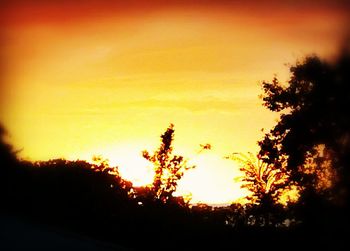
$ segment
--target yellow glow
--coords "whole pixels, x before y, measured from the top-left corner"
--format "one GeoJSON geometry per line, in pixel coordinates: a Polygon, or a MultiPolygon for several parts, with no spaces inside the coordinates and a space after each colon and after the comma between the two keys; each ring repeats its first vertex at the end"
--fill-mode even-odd
{"type": "MultiPolygon", "coordinates": [[[[177,190],[174,195],[179,196],[191,197],[191,203],[205,203],[209,202],[215,204],[226,204],[232,202],[241,201],[249,192],[240,188],[241,184],[238,180],[242,175],[237,165],[232,161],[224,158],[214,150],[200,152],[189,154],[189,165],[195,165],[196,167],[186,172],[180,182],[177,190]]],[[[118,166],[121,176],[126,179],[132,182],[134,186],[145,186],[153,183],[154,171],[152,164],[143,158],[141,154],[137,149],[143,149],[137,144],[128,142],[122,148],[110,148],[100,151],[100,154],[108,159],[111,166],[118,166]]],[[[82,155],[84,159],[88,159],[90,152],[82,155]]]]}
{"type": "Polygon", "coordinates": [[[300,196],[300,188],[297,186],[294,185],[287,189],[283,192],[279,198],[278,202],[281,204],[286,206],[287,205],[290,203],[297,202],[300,196]]]}
{"type": "Polygon", "coordinates": [[[6,70],[2,90],[0,120],[10,132],[11,139],[16,148],[22,149],[21,157],[33,160],[42,160],[59,157],[90,160],[93,155],[100,154],[119,166],[121,174],[138,185],[150,183],[153,176],[152,170],[139,154],[143,149],[153,150],[159,142],[159,136],[171,122],[175,124],[176,150],[183,149],[182,154],[189,157],[197,167],[186,174],[181,182],[178,193],[192,192],[193,202],[221,203],[239,199],[244,193],[233,180],[238,174],[234,164],[219,157],[234,152],[254,152],[258,149],[256,142],[263,134],[259,129],[272,127],[277,116],[263,108],[258,96],[261,92],[259,81],[271,79],[275,72],[283,80],[287,78],[287,68],[283,64],[293,62],[299,57],[309,53],[318,53],[322,56],[331,55],[339,39],[342,19],[333,13],[296,16],[292,13],[264,16],[259,16],[260,12],[245,13],[221,7],[203,8],[161,8],[145,13],[143,11],[102,15],[74,21],[54,20],[50,22],[34,22],[30,17],[28,22],[9,24],[2,28],[3,39],[2,48],[6,70]],[[190,153],[202,143],[212,143],[216,152],[196,156],[190,153]]]}
{"type": "Polygon", "coordinates": [[[196,165],[196,168],[188,171],[179,183],[179,188],[176,194],[185,195],[190,193],[192,197],[191,203],[205,203],[209,201],[216,204],[222,204],[240,200],[248,194],[246,190],[240,188],[241,183],[235,180],[242,176],[238,166],[232,161],[225,159],[215,152],[209,151],[200,154],[192,158],[190,163],[196,165]]]}
{"type": "Polygon", "coordinates": [[[109,158],[111,163],[118,166],[120,173],[123,178],[133,182],[133,186],[142,186],[147,185],[152,183],[154,174],[153,169],[149,166],[149,162],[142,157],[140,153],[135,152],[135,150],[126,148],[115,152],[114,155],[109,158]]]}
{"type": "Polygon", "coordinates": [[[90,160],[93,154],[97,153],[107,159],[110,165],[114,167],[117,166],[120,174],[123,178],[132,182],[134,186],[144,186],[153,183],[154,170],[148,161],[142,157],[141,152],[142,149],[140,145],[132,142],[126,142],[121,146],[117,147],[113,146],[107,146],[104,148],[95,149],[84,153],[80,153],[75,155],[71,155],[70,159],[75,160],[73,159],[80,158],[90,160]]]}

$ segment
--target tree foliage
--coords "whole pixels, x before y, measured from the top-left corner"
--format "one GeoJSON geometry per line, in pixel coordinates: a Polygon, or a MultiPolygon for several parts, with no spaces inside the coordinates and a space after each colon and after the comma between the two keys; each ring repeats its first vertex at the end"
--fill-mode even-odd
{"type": "Polygon", "coordinates": [[[151,154],[146,150],[142,152],[143,157],[149,161],[154,165],[155,174],[152,186],[152,191],[155,198],[163,202],[167,202],[173,197],[173,193],[176,191],[178,182],[184,174],[184,172],[195,167],[187,165],[187,160],[182,156],[174,154],[173,149],[172,143],[174,138],[174,125],[170,124],[166,131],[161,136],[161,144],[159,148],[152,154],[151,154]]]}
{"type": "Polygon", "coordinates": [[[17,157],[16,155],[17,153],[10,144],[9,145],[6,141],[7,132],[4,127],[0,123],[0,165],[4,167],[5,168],[10,164],[11,164],[17,161],[17,157]]]}
{"type": "MultiPolygon", "coordinates": [[[[324,146],[324,150],[332,161],[331,166],[341,173],[345,183],[348,183],[350,177],[349,173],[350,139],[350,81],[349,74],[350,58],[349,53],[344,53],[333,63],[321,60],[318,56],[307,57],[290,68],[291,76],[287,84],[282,84],[275,78],[270,82],[263,82],[263,88],[264,94],[262,98],[265,106],[272,111],[280,113],[279,121],[264,137],[259,143],[260,147],[260,157],[268,164],[281,165],[281,158],[287,158],[287,168],[290,172],[292,180],[296,181],[305,186],[314,186],[315,176],[318,172],[305,172],[304,167],[308,159],[313,156],[322,156],[324,152],[319,152],[320,146],[324,146]]],[[[322,169],[322,165],[318,164],[315,168],[322,169]]]]}
{"type": "Polygon", "coordinates": [[[252,193],[248,198],[251,203],[256,204],[261,204],[265,202],[269,201],[273,203],[277,202],[279,197],[287,185],[288,178],[288,174],[286,170],[280,168],[276,168],[273,164],[266,163],[251,153],[248,153],[248,155],[242,154],[234,154],[231,158],[236,161],[240,164],[240,170],[244,175],[242,179],[243,184],[241,188],[245,188],[252,193]]]}
{"type": "Polygon", "coordinates": [[[267,163],[257,156],[253,155],[252,153],[244,154],[235,153],[228,157],[238,163],[243,174],[241,187],[247,189],[250,193],[246,198],[248,201],[247,207],[245,212],[246,216],[246,224],[257,226],[274,226],[281,225],[286,216],[285,213],[285,206],[295,201],[298,195],[295,191],[296,187],[294,183],[289,181],[289,173],[283,164],[282,168],[271,163],[267,163]]]}

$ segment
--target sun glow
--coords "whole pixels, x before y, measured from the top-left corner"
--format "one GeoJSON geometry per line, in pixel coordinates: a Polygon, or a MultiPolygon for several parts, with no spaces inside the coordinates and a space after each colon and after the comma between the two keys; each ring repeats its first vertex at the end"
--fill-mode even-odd
{"type": "Polygon", "coordinates": [[[180,153],[198,167],[185,173],[179,184],[177,194],[192,194],[192,202],[225,203],[241,198],[245,193],[234,180],[240,175],[235,163],[220,157],[230,152],[253,152],[258,150],[257,142],[263,135],[261,128],[270,129],[278,116],[263,108],[258,97],[261,92],[259,81],[270,79],[273,73],[279,73],[280,80],[288,77],[288,71],[284,64],[294,62],[297,57],[310,53],[328,56],[334,54],[333,50],[341,39],[347,14],[341,10],[321,9],[314,11],[304,9],[296,14],[291,8],[276,8],[273,15],[268,15],[265,4],[241,9],[239,5],[225,5],[213,0],[211,4],[197,5],[181,4],[177,5],[165,4],[144,6],[145,0],[140,4],[109,4],[116,1],[100,1],[105,3],[92,6],[82,1],[36,1],[28,1],[8,1],[8,6],[2,10],[1,55],[4,63],[0,93],[0,120],[8,130],[15,149],[24,149],[19,154],[21,158],[32,160],[44,160],[56,158],[81,159],[90,160],[94,154],[109,159],[111,165],[117,165],[122,176],[137,186],[147,185],[153,181],[152,165],[140,156],[143,149],[152,150],[158,143],[157,137],[170,122],[175,124],[177,141],[181,149],[194,149],[202,142],[209,142],[215,145],[215,150],[197,154],[187,150],[180,153]]]}
{"type": "Polygon", "coordinates": [[[132,152],[126,150],[122,150],[124,151],[120,151],[120,155],[116,155],[116,158],[111,158],[111,162],[118,166],[120,173],[123,178],[132,182],[134,186],[144,186],[152,183],[154,174],[152,167],[150,167],[149,162],[142,157],[140,153],[132,152]]]}
{"type": "Polygon", "coordinates": [[[72,160],[77,159],[84,159],[90,162],[93,158],[93,156],[101,156],[101,158],[106,159],[110,166],[117,167],[119,172],[123,179],[133,182],[133,186],[145,186],[151,184],[153,180],[154,173],[153,169],[150,164],[146,159],[142,157],[140,144],[132,143],[128,142],[123,145],[116,147],[108,146],[101,149],[91,150],[81,154],[73,155],[69,158],[72,160]]]}
{"type": "MultiPolygon", "coordinates": [[[[174,194],[176,196],[183,196],[187,198],[191,198],[190,202],[193,204],[197,203],[218,204],[229,204],[233,202],[241,201],[248,193],[247,189],[242,189],[240,179],[242,175],[237,164],[230,160],[226,159],[214,150],[206,150],[200,153],[179,154],[184,155],[188,160],[188,165],[194,165],[195,168],[188,170],[180,180],[178,184],[178,188],[174,194]]],[[[112,150],[104,150],[100,155],[109,160],[110,166],[117,166],[120,174],[123,178],[132,182],[134,186],[147,186],[153,182],[154,174],[154,170],[152,164],[141,156],[141,151],[136,150],[141,148],[135,144],[128,144],[121,148],[115,148],[112,150]]],[[[85,154],[87,157],[89,154],[85,154]]]]}
{"type": "Polygon", "coordinates": [[[248,194],[247,190],[241,188],[242,183],[238,180],[243,174],[239,171],[239,167],[232,161],[226,159],[221,155],[210,150],[197,155],[189,162],[197,167],[187,172],[179,183],[179,188],[176,194],[183,195],[191,194],[192,198],[191,203],[201,203],[222,204],[226,204],[240,200],[248,194]]]}

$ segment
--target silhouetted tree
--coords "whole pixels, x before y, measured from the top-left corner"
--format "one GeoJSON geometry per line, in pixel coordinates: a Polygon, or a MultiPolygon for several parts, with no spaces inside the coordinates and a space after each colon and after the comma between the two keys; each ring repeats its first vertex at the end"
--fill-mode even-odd
{"type": "Polygon", "coordinates": [[[304,168],[306,160],[312,156],[317,155],[319,147],[323,146],[331,160],[331,165],[340,173],[344,185],[348,186],[350,179],[349,171],[350,141],[350,73],[349,69],[350,63],[350,57],[348,52],[343,54],[333,63],[326,62],[315,56],[308,57],[290,68],[291,77],[286,86],[274,78],[271,83],[263,82],[264,93],[263,97],[264,105],[272,111],[281,113],[279,121],[259,143],[261,148],[260,156],[267,163],[279,163],[281,156],[287,156],[287,168],[291,173],[291,178],[306,186],[313,186],[314,176],[318,172],[305,172],[304,168]]]}
{"type": "Polygon", "coordinates": [[[248,202],[254,205],[250,207],[249,213],[252,213],[251,218],[247,224],[263,226],[275,225],[279,219],[276,218],[278,212],[281,207],[280,200],[281,195],[286,192],[293,185],[287,181],[289,181],[289,175],[284,165],[276,167],[274,164],[264,162],[257,156],[255,156],[251,153],[246,154],[234,154],[228,157],[239,163],[241,172],[243,173],[242,181],[243,183],[242,188],[246,188],[251,194],[247,196],[248,202]]]}
{"type": "Polygon", "coordinates": [[[249,152],[248,155],[242,154],[234,154],[231,158],[236,161],[240,164],[240,170],[244,175],[242,179],[243,183],[242,188],[245,188],[251,192],[251,195],[247,197],[252,203],[256,204],[260,204],[266,201],[277,202],[280,195],[287,184],[288,174],[286,170],[281,168],[276,168],[273,164],[269,164],[263,161],[249,152]]]}
{"type": "Polygon", "coordinates": [[[178,182],[184,174],[184,172],[195,167],[193,166],[189,166],[183,156],[173,154],[173,148],[172,144],[174,137],[174,126],[172,123],[167,129],[164,134],[161,135],[161,144],[158,150],[155,151],[152,155],[146,150],[142,152],[143,157],[149,161],[154,165],[155,174],[152,186],[152,191],[155,198],[165,203],[169,201],[173,197],[173,193],[176,191],[178,182]]]}
{"type": "Polygon", "coordinates": [[[10,144],[6,142],[5,138],[7,134],[7,133],[4,127],[0,124],[0,164],[3,168],[7,168],[8,166],[16,161],[17,161],[16,152],[10,144]]]}
{"type": "Polygon", "coordinates": [[[280,113],[279,121],[264,137],[259,143],[260,147],[260,156],[267,164],[277,164],[281,162],[279,158],[287,158],[286,168],[290,174],[290,179],[296,182],[303,187],[300,199],[293,210],[297,218],[303,222],[306,229],[313,229],[314,233],[323,236],[332,236],[345,242],[344,231],[349,223],[350,179],[350,55],[349,50],[345,50],[332,62],[322,60],[316,56],[307,57],[290,68],[291,77],[286,84],[282,84],[275,78],[270,82],[263,82],[263,88],[264,94],[262,98],[265,106],[272,111],[280,113]]]}

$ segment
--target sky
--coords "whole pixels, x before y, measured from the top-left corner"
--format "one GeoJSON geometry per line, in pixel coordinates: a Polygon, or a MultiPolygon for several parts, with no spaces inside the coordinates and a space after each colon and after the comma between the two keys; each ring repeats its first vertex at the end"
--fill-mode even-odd
{"type": "Polygon", "coordinates": [[[136,185],[142,185],[152,181],[152,168],[141,156],[141,150],[154,151],[160,143],[160,136],[171,123],[175,124],[174,150],[198,166],[186,174],[180,184],[178,194],[192,193],[193,202],[223,203],[235,200],[245,195],[237,180],[240,175],[237,164],[222,157],[233,152],[258,152],[257,142],[263,135],[262,129],[269,130],[274,124],[278,116],[265,109],[259,96],[262,92],[261,83],[276,76],[284,82],[288,79],[288,66],[307,55],[316,54],[324,58],[333,57],[348,31],[349,23],[349,4],[345,1],[263,1],[193,1],[65,1],[16,0],[1,2],[1,52],[0,119],[9,134],[9,140],[17,149],[21,149],[20,157],[31,160],[46,160],[52,158],[85,159],[90,161],[93,155],[102,155],[119,166],[121,174],[136,185]],[[199,153],[199,144],[212,144],[212,150],[199,153]]]}

